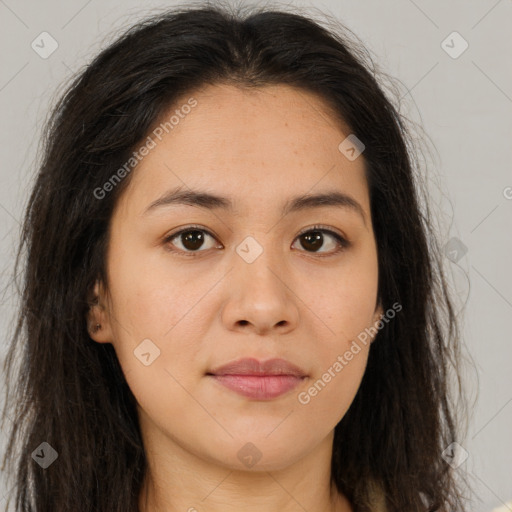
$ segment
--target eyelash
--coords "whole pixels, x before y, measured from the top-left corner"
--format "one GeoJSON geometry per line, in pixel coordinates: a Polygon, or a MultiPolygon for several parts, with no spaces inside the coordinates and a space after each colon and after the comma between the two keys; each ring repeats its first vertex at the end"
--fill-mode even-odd
{"type": "MultiPolygon", "coordinates": [[[[316,255],[321,258],[333,256],[338,254],[351,246],[351,242],[346,239],[337,233],[321,225],[316,225],[306,229],[298,234],[296,238],[298,238],[310,232],[314,232],[319,231],[327,234],[333,237],[338,242],[339,246],[336,250],[326,254],[307,251],[304,252],[312,255],[316,255]]],[[[185,233],[193,231],[200,231],[207,234],[216,240],[216,237],[206,229],[199,225],[191,225],[165,237],[163,242],[167,250],[174,253],[178,253],[187,257],[195,257],[196,254],[207,251],[202,250],[192,251],[185,251],[176,248],[172,245],[171,241],[176,238],[185,233]]]]}

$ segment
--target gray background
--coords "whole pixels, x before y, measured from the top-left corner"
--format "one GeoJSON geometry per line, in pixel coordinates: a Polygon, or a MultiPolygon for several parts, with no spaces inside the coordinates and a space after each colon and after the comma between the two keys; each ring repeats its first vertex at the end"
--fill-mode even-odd
{"type": "MultiPolygon", "coordinates": [[[[512,276],[509,265],[512,246],[512,175],[511,171],[512,83],[512,0],[444,1],[397,0],[387,1],[326,0],[307,2],[287,2],[289,7],[316,8],[339,19],[358,36],[372,53],[381,70],[397,78],[401,83],[402,113],[423,127],[435,149],[426,155],[430,170],[428,176],[434,207],[440,208],[440,235],[442,243],[458,248],[446,261],[463,320],[464,349],[468,364],[465,372],[469,397],[478,400],[470,418],[467,438],[458,440],[470,456],[459,468],[467,471],[475,496],[471,511],[486,512],[512,499],[512,343],[509,326],[512,313],[512,276]],[[461,50],[461,41],[452,36],[442,43],[453,31],[457,31],[470,46],[455,59],[444,50],[449,45],[452,53],[461,50]]],[[[2,50],[0,72],[1,138],[3,147],[0,171],[1,330],[0,354],[3,358],[7,338],[12,331],[12,316],[16,299],[9,282],[20,221],[37,161],[36,154],[41,129],[51,103],[62,89],[64,81],[83,66],[123,28],[138,18],[174,3],[109,0],[35,1],[0,0],[0,42],[2,50]],[[30,45],[44,30],[58,42],[58,49],[46,59],[41,58],[30,45]]],[[[0,508],[6,491],[3,479],[0,483],[0,508]]]]}

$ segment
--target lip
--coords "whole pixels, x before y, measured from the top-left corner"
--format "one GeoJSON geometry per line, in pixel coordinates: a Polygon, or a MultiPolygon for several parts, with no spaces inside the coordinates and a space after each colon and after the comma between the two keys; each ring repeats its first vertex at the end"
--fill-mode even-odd
{"type": "Polygon", "coordinates": [[[269,400],[285,394],[300,384],[307,375],[301,368],[283,359],[272,359],[261,362],[253,358],[243,358],[219,367],[206,374],[227,388],[243,396],[259,400],[269,400]]]}

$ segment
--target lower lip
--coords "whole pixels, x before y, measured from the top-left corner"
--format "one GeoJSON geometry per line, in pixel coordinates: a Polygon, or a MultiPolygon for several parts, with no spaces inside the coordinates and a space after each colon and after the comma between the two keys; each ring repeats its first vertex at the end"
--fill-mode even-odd
{"type": "Polygon", "coordinates": [[[210,375],[219,383],[231,390],[241,395],[251,398],[261,400],[267,400],[275,398],[282,395],[295,388],[303,379],[302,377],[287,375],[269,375],[265,376],[245,375],[210,375]]]}

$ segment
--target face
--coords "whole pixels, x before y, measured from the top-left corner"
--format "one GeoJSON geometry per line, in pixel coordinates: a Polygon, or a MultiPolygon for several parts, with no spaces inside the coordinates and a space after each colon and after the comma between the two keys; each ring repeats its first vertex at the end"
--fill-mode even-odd
{"type": "Polygon", "coordinates": [[[101,327],[92,337],[98,342],[112,343],[137,403],[143,436],[157,438],[207,461],[238,469],[250,466],[246,455],[257,457],[257,469],[275,470],[294,463],[319,446],[332,441],[333,430],[353,401],[365,370],[370,343],[357,342],[358,336],[377,322],[382,311],[377,306],[378,263],[363,158],[348,159],[337,146],[350,134],[331,114],[316,95],[282,85],[245,90],[226,85],[210,85],[184,98],[164,117],[166,121],[179,109],[172,128],[159,139],[153,131],[150,150],[133,171],[132,179],[117,204],[112,218],[107,263],[108,282],[96,284],[101,303],[90,312],[101,327]],[[281,358],[301,370],[299,378],[285,365],[236,368],[227,377],[218,367],[249,357],[261,362],[281,358]],[[170,194],[177,191],[190,194],[185,202],[170,194]],[[322,194],[330,195],[323,203],[310,197],[322,194]]]}

